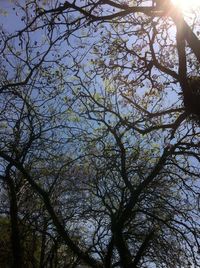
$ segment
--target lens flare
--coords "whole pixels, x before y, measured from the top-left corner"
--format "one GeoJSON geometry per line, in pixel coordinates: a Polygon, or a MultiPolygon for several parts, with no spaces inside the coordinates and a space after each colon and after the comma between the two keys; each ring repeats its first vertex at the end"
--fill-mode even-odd
{"type": "Polygon", "coordinates": [[[185,11],[190,11],[200,7],[200,0],[172,0],[172,3],[176,6],[185,11]]]}

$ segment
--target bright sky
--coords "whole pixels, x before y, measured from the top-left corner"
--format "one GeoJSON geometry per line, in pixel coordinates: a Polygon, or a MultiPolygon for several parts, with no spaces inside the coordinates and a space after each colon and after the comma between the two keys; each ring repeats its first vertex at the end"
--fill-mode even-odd
{"type": "Polygon", "coordinates": [[[181,9],[185,11],[190,11],[188,10],[194,9],[198,7],[200,7],[200,1],[198,0],[172,0],[172,1],[174,4],[175,5],[181,9]]]}

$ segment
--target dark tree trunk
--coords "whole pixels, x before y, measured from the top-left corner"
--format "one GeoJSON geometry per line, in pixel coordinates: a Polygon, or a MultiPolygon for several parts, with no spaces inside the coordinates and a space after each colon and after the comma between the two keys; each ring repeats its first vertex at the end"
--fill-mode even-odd
{"type": "Polygon", "coordinates": [[[23,267],[22,256],[22,252],[20,240],[20,236],[18,218],[18,210],[17,201],[14,183],[11,177],[10,177],[8,173],[6,176],[6,182],[8,186],[9,191],[10,211],[11,232],[11,242],[13,258],[13,262],[12,267],[15,268],[21,268],[23,267]]]}

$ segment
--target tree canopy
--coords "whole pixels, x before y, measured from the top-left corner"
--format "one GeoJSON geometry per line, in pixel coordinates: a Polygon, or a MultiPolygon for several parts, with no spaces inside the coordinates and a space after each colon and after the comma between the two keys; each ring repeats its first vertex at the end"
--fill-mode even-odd
{"type": "Polygon", "coordinates": [[[199,73],[200,63],[199,16],[200,8],[186,12],[169,0],[161,1],[136,0],[130,1],[91,0],[69,1],[41,0],[25,1],[1,2],[0,55],[0,181],[1,185],[0,200],[1,224],[5,230],[5,239],[0,242],[1,248],[7,247],[6,251],[0,253],[0,266],[9,267],[33,267],[38,268],[53,267],[88,267],[101,268],[122,267],[126,268],[165,267],[200,267],[199,251],[200,247],[199,183],[200,161],[200,131],[199,127],[200,113],[200,80],[199,73]],[[6,264],[6,256],[12,256],[6,264]],[[11,27],[10,20],[16,22],[11,27]]]}

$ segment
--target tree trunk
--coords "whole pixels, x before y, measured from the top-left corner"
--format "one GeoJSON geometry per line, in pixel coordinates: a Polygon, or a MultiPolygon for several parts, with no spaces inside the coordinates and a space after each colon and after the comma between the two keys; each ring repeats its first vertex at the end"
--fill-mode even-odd
{"type": "Polygon", "coordinates": [[[6,176],[6,182],[8,186],[9,191],[10,211],[11,232],[11,242],[13,258],[13,262],[12,267],[15,268],[21,268],[23,267],[22,256],[22,252],[20,240],[20,236],[18,218],[18,211],[17,200],[16,196],[15,187],[12,178],[11,178],[8,173],[6,176]]]}

